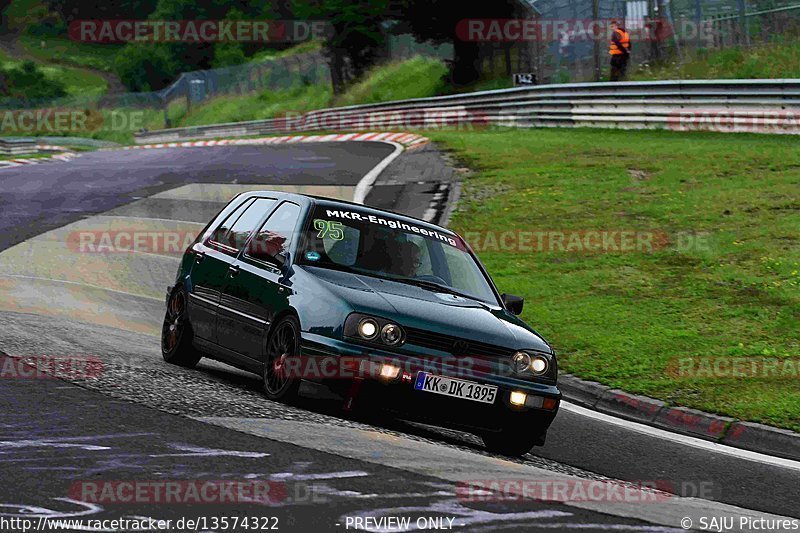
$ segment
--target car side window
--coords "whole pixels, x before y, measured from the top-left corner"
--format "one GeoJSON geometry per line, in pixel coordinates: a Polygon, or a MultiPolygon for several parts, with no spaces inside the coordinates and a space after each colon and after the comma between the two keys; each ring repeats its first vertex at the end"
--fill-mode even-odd
{"type": "Polygon", "coordinates": [[[207,239],[207,243],[212,244],[218,244],[222,245],[224,242],[224,238],[228,233],[231,227],[239,218],[245,210],[253,201],[252,199],[244,202],[229,215],[212,233],[207,239]]]}
{"type": "Polygon", "coordinates": [[[215,231],[210,240],[232,251],[240,251],[261,219],[275,204],[276,200],[265,198],[258,198],[253,201],[244,205],[238,209],[215,231]]]}
{"type": "Polygon", "coordinates": [[[274,263],[277,255],[287,253],[296,227],[300,212],[300,206],[289,202],[283,202],[270,216],[252,239],[246,251],[246,255],[260,260],[274,263]]]}

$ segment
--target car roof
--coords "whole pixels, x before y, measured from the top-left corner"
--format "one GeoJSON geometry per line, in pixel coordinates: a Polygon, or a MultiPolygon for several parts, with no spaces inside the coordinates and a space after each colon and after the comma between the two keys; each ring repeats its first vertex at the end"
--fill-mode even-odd
{"type": "Polygon", "coordinates": [[[301,203],[331,207],[345,207],[349,209],[357,209],[371,214],[380,215],[389,215],[396,219],[412,224],[425,226],[450,235],[456,236],[457,234],[451,230],[424,220],[388,210],[380,209],[353,202],[320,196],[269,190],[257,190],[243,193],[241,197],[248,197],[264,195],[268,195],[275,196],[282,199],[293,199],[301,203]]]}

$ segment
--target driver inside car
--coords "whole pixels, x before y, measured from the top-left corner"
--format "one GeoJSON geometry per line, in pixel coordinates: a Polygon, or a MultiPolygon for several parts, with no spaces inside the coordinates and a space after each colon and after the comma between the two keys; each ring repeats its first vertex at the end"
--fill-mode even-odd
{"type": "Polygon", "coordinates": [[[392,259],[392,273],[407,277],[416,277],[419,269],[422,263],[421,256],[421,248],[416,244],[410,241],[406,241],[399,244],[397,248],[397,252],[392,259]]]}

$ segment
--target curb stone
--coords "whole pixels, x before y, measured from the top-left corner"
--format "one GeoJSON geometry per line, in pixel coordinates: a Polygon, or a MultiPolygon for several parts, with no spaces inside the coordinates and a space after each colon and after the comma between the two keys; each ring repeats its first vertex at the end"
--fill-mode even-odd
{"type": "Polygon", "coordinates": [[[156,149],[169,148],[181,148],[223,146],[259,145],[286,144],[312,142],[330,142],[367,141],[378,142],[385,141],[399,143],[409,150],[418,148],[428,143],[429,139],[420,135],[401,132],[368,132],[364,133],[329,134],[323,135],[293,135],[237,139],[233,138],[226,138],[218,140],[177,141],[126,146],[121,149],[126,150],[156,149]]]}
{"type": "Polygon", "coordinates": [[[594,408],[603,413],[621,416],[628,415],[641,418],[643,421],[652,422],[665,406],[664,402],[644,396],[634,395],[630,394],[618,389],[613,389],[605,392],[598,400],[594,408]]]}
{"type": "Polygon", "coordinates": [[[665,407],[658,414],[653,421],[655,425],[691,435],[718,441],[724,436],[728,428],[735,420],[733,418],[716,415],[693,409],[682,407],[665,407]]]}
{"type": "MultiPolygon", "coordinates": [[[[78,154],[71,152],[61,152],[48,157],[34,158],[21,158],[5,160],[0,161],[0,169],[7,168],[14,168],[22,166],[42,164],[57,161],[67,162],[80,156],[78,154]]],[[[45,147],[41,149],[49,149],[49,147],[45,147]]]]}
{"type": "Polygon", "coordinates": [[[762,424],[751,422],[736,421],[729,428],[721,443],[740,448],[747,449],[767,454],[793,459],[800,458],[800,435],[794,431],[769,426],[762,424]]]}
{"type": "Polygon", "coordinates": [[[580,379],[568,374],[558,375],[558,387],[569,400],[585,407],[594,408],[598,401],[610,388],[597,382],[587,381],[580,379]]]}
{"type": "Polygon", "coordinates": [[[684,407],[672,407],[659,400],[614,389],[596,382],[580,379],[568,374],[559,375],[558,385],[566,399],[573,403],[605,413],[644,424],[743,449],[794,460],[800,460],[800,433],[753,422],[748,422],[684,407]]]}

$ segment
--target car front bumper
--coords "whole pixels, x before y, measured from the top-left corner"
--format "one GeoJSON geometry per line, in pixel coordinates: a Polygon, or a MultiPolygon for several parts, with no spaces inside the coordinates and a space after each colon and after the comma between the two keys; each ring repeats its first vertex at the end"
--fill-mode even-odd
{"type": "Polygon", "coordinates": [[[497,431],[520,424],[530,426],[532,432],[544,432],[556,416],[562,396],[556,385],[471,370],[467,375],[446,365],[432,367],[431,359],[396,353],[304,332],[301,341],[301,354],[309,358],[344,358],[361,363],[359,371],[321,380],[345,395],[354,390],[372,406],[392,412],[402,417],[470,431],[497,431]],[[415,379],[419,371],[482,384],[496,386],[498,390],[494,402],[490,404],[420,391],[414,388],[415,379]],[[396,379],[384,379],[374,370],[382,364],[398,366],[402,369],[396,379]],[[511,392],[526,393],[525,405],[511,404],[511,392]],[[357,389],[352,388],[354,381],[358,383],[357,389]]]}

